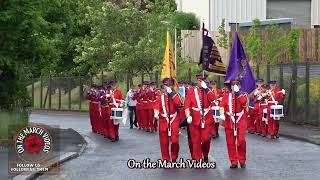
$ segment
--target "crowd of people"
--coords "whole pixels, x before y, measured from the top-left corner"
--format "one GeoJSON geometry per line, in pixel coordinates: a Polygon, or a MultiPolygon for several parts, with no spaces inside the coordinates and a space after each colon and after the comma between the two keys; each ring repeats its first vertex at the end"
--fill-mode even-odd
{"type": "Polygon", "coordinates": [[[177,160],[179,152],[179,131],[182,127],[187,130],[189,148],[192,159],[199,161],[208,162],[211,138],[218,138],[220,124],[225,128],[225,132],[229,159],[231,164],[229,168],[237,168],[239,163],[241,168],[246,168],[246,132],[272,138],[274,139],[279,137],[279,119],[270,115],[272,105],[281,105],[285,97],[285,90],[276,87],[276,81],[269,81],[266,85],[262,79],[256,79],[256,88],[252,93],[248,94],[240,91],[241,87],[241,81],[235,79],[224,82],[222,89],[217,87],[217,81],[214,80],[206,82],[207,75],[198,73],[196,82],[192,83],[180,81],[170,78],[164,78],[159,90],[156,82],[144,82],[135,88],[129,90],[124,100],[115,80],[100,86],[93,85],[88,93],[87,98],[90,102],[90,119],[92,127],[92,131],[100,134],[114,142],[119,140],[119,122],[112,118],[112,108],[128,107],[130,119],[130,128],[136,127],[141,130],[152,133],[158,131],[161,151],[162,159],[173,163],[177,160]],[[173,89],[175,84],[178,84],[179,91],[173,89]]]}

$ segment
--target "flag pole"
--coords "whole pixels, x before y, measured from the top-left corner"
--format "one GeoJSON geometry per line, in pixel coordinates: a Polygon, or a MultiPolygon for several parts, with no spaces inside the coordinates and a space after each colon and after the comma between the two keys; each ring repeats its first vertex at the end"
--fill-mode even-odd
{"type": "MultiPolygon", "coordinates": [[[[201,112],[202,117],[201,122],[203,125],[202,127],[201,125],[201,128],[204,127],[204,90],[202,87],[202,99],[203,97],[202,102],[202,106],[201,104],[202,108],[201,106],[202,114],[201,112]]],[[[204,33],[204,29],[205,25],[203,21],[202,28],[202,37],[201,35],[202,39],[202,48],[203,48],[204,42],[204,37],[203,39],[204,33]]],[[[204,79],[204,67],[203,69],[204,65],[203,67],[204,60],[202,63],[202,76],[204,79]]],[[[203,51],[202,49],[202,54],[203,52],[203,51]]]]}
{"type": "Polygon", "coordinates": [[[174,40],[175,45],[174,51],[176,52],[174,52],[175,56],[174,54],[175,65],[175,69],[177,73],[177,29],[175,25],[175,39],[174,37],[175,41],[174,40]]]}
{"type": "MultiPolygon", "coordinates": [[[[170,102],[169,95],[167,92],[168,107],[168,114],[167,112],[168,120],[168,136],[171,136],[171,125],[170,110],[170,102]]],[[[169,70],[170,74],[169,72],[170,76],[169,76],[170,78],[170,83],[172,83],[171,67],[170,58],[170,47],[169,49],[169,70]]],[[[168,35],[169,35],[171,35],[167,33],[167,37],[168,39],[168,35]]],[[[169,48],[171,44],[171,40],[170,42],[169,46],[169,48]]],[[[171,37],[169,36],[170,38],[171,39],[171,37]]],[[[160,132],[160,127],[159,130],[160,132]]]]}

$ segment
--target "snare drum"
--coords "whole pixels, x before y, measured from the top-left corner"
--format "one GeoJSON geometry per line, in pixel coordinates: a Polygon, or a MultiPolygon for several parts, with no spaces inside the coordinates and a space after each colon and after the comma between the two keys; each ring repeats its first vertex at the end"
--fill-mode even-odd
{"type": "Polygon", "coordinates": [[[274,120],[278,120],[282,117],[284,117],[283,109],[283,105],[273,105],[271,106],[270,107],[270,111],[271,111],[270,115],[273,119],[274,117],[274,120]]]}
{"type": "Polygon", "coordinates": [[[216,123],[218,123],[220,119],[219,120],[220,116],[220,107],[218,106],[212,106],[211,111],[212,109],[213,117],[216,123]]]}
{"type": "Polygon", "coordinates": [[[111,119],[116,120],[121,120],[123,117],[123,108],[111,108],[111,119]]]}

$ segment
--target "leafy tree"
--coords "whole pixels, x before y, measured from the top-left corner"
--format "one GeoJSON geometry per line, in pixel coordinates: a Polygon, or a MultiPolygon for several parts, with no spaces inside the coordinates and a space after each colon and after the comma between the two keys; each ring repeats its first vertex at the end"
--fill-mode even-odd
{"type": "Polygon", "coordinates": [[[264,47],[264,52],[266,59],[269,64],[276,64],[279,57],[281,54],[281,47],[286,45],[284,44],[285,36],[283,36],[283,33],[278,25],[274,24],[269,26],[266,28],[266,37],[264,47]]]}
{"type": "Polygon", "coordinates": [[[292,28],[287,36],[286,40],[287,50],[288,48],[288,53],[290,60],[295,61],[297,61],[299,57],[298,47],[298,43],[300,34],[300,30],[297,28],[292,28]]]}
{"type": "Polygon", "coordinates": [[[261,52],[261,42],[259,30],[259,25],[260,27],[261,23],[258,19],[254,19],[256,20],[253,20],[253,26],[249,29],[249,33],[244,39],[246,50],[246,51],[252,59],[256,64],[260,63],[258,59],[258,57],[261,52]]]}
{"type": "Polygon", "coordinates": [[[221,47],[225,49],[229,48],[228,47],[228,35],[226,31],[225,30],[225,18],[223,18],[219,27],[218,26],[218,31],[220,35],[219,36],[217,40],[217,44],[221,47]]]}

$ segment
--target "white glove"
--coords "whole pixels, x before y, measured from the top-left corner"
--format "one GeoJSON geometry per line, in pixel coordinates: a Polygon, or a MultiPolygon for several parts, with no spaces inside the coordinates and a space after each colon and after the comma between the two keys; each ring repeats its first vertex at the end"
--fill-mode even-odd
{"type": "Polygon", "coordinates": [[[239,88],[237,85],[234,85],[233,88],[235,92],[239,92],[240,89],[239,88]]]}
{"type": "Polygon", "coordinates": [[[261,100],[262,98],[262,96],[258,96],[257,100],[261,100]]]}
{"type": "Polygon", "coordinates": [[[257,90],[255,90],[254,93],[255,97],[257,95],[259,91],[257,90]]]}
{"type": "Polygon", "coordinates": [[[284,96],[285,94],[285,89],[282,89],[281,92],[284,96]]]}
{"type": "Polygon", "coordinates": [[[266,93],[262,93],[262,97],[266,97],[268,95],[266,93]]]}
{"type": "Polygon", "coordinates": [[[192,123],[192,116],[191,115],[187,117],[187,123],[190,124],[192,123]]]}
{"type": "Polygon", "coordinates": [[[201,81],[201,87],[205,89],[207,89],[208,88],[206,82],[205,81],[201,81]]]}
{"type": "Polygon", "coordinates": [[[154,114],[154,118],[157,120],[159,120],[159,112],[155,113],[154,114]]]}
{"type": "Polygon", "coordinates": [[[104,95],[108,98],[109,97],[111,97],[111,95],[109,94],[104,95]]]}
{"type": "Polygon", "coordinates": [[[224,114],[221,114],[219,118],[221,121],[224,121],[226,118],[224,114]]]}
{"type": "Polygon", "coordinates": [[[169,95],[172,91],[173,90],[169,87],[166,87],[166,90],[169,95]]]}
{"type": "Polygon", "coordinates": [[[222,97],[221,97],[217,99],[220,101],[222,101],[222,97]]]}

